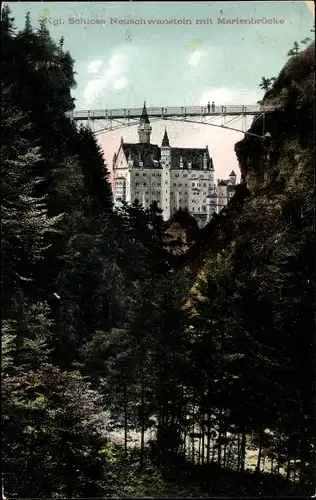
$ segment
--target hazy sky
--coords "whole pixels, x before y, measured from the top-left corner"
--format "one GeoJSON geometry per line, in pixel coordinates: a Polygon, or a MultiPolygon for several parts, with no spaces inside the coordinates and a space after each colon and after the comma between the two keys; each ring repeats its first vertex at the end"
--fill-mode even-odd
{"type": "MultiPolygon", "coordinates": [[[[75,2],[7,3],[11,8],[18,27],[23,27],[26,10],[30,11],[33,25],[37,27],[39,18],[46,16],[54,38],[59,39],[63,36],[65,40],[65,48],[69,49],[75,61],[77,88],[73,93],[76,100],[77,109],[93,109],[141,107],[145,99],[148,106],[206,105],[208,101],[214,101],[218,104],[255,104],[262,96],[259,86],[262,76],[269,77],[276,76],[286,61],[286,54],[295,40],[299,42],[307,36],[312,37],[311,28],[315,19],[304,1],[218,2],[131,2],[118,3],[112,2],[75,2]],[[217,18],[236,19],[260,19],[264,17],[284,22],[275,24],[217,24],[217,18]],[[193,24],[157,24],[157,20],[186,20],[193,24]],[[147,24],[118,24],[110,20],[145,20],[147,24]],[[99,20],[100,24],[75,24],[80,19],[94,21],[99,20]],[[213,24],[196,24],[197,19],[213,20],[213,24]]],[[[233,146],[244,135],[208,126],[183,124],[167,122],[171,145],[205,147],[207,143],[213,155],[217,177],[224,177],[233,169],[238,170],[233,146]]],[[[123,134],[125,141],[137,142],[136,127],[104,134],[100,139],[107,159],[109,164],[123,134]]],[[[165,123],[153,123],[152,142],[161,144],[165,123]]]]}

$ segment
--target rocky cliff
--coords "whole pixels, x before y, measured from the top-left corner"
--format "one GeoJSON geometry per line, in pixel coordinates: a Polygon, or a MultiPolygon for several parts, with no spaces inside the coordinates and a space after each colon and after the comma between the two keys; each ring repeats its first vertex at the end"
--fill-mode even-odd
{"type": "Polygon", "coordinates": [[[224,210],[211,221],[200,233],[197,241],[179,261],[180,267],[187,264],[199,268],[205,260],[209,260],[217,252],[240,240],[251,242],[251,236],[266,246],[278,241],[286,224],[292,224],[312,230],[314,218],[314,200],[315,120],[315,44],[290,59],[280,73],[272,89],[267,92],[262,102],[262,109],[273,109],[254,119],[250,129],[243,139],[234,146],[241,172],[241,185],[236,189],[236,194],[224,210]]]}
{"type": "Polygon", "coordinates": [[[235,145],[236,152],[241,172],[241,178],[253,195],[268,188],[280,193],[288,194],[292,193],[295,197],[306,188],[306,183],[310,184],[312,179],[308,177],[308,166],[314,152],[315,82],[315,44],[290,59],[280,73],[272,89],[266,93],[262,103],[262,109],[271,109],[275,111],[267,112],[254,120],[249,132],[260,136],[266,135],[265,141],[247,134],[244,139],[235,145]]]}
{"type": "MultiPolygon", "coordinates": [[[[310,479],[310,484],[315,484],[315,431],[315,362],[316,356],[315,333],[315,257],[316,253],[315,234],[315,45],[291,58],[280,73],[272,89],[263,97],[262,108],[271,110],[254,119],[248,134],[235,147],[243,180],[228,205],[199,234],[198,240],[178,262],[189,281],[189,289],[185,296],[187,310],[198,333],[202,330],[204,353],[212,353],[216,339],[220,338],[219,345],[231,350],[232,358],[239,359],[231,368],[231,378],[227,377],[231,402],[239,399],[234,380],[244,381],[241,399],[243,407],[236,412],[247,427],[249,433],[265,425],[280,440],[282,451],[288,450],[288,459],[282,459],[289,478],[292,463],[299,463],[301,484],[306,474],[310,479]],[[212,345],[208,352],[204,345],[212,345]]],[[[224,371],[227,366],[221,348],[219,364],[224,371]]]]}

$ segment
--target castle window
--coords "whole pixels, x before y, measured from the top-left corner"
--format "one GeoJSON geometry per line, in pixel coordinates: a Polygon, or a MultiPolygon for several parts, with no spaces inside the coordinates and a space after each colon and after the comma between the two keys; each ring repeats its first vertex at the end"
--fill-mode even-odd
{"type": "Polygon", "coordinates": [[[157,183],[158,186],[162,186],[161,185],[160,181],[159,183],[157,183]]]}
{"type": "Polygon", "coordinates": [[[195,187],[195,183],[192,183],[192,186],[195,187]]]}
{"type": "Polygon", "coordinates": [[[184,192],[184,194],[186,197],[188,193],[186,192],[184,192]]]}
{"type": "Polygon", "coordinates": [[[139,173],[137,172],[136,171],[135,176],[139,176],[139,173]]]}
{"type": "Polygon", "coordinates": [[[155,175],[155,173],[152,173],[153,178],[155,175]]]}
{"type": "Polygon", "coordinates": [[[187,176],[187,174],[183,174],[183,177],[186,178],[187,176]]]}
{"type": "Polygon", "coordinates": [[[204,204],[202,207],[202,211],[205,212],[206,211],[206,207],[204,204]]]}
{"type": "Polygon", "coordinates": [[[200,211],[200,207],[198,207],[198,211],[200,211]]]}
{"type": "Polygon", "coordinates": [[[203,183],[203,186],[206,187],[206,183],[203,183]]]}
{"type": "Polygon", "coordinates": [[[165,184],[168,184],[168,181],[165,181],[165,184]]]}
{"type": "Polygon", "coordinates": [[[176,187],[176,183],[173,183],[173,186],[176,187]]]}
{"type": "Polygon", "coordinates": [[[146,176],[147,175],[146,172],[143,172],[143,175],[146,176]]]}
{"type": "Polygon", "coordinates": [[[175,177],[179,177],[179,174],[177,173],[176,172],[175,177]]]}
{"type": "Polygon", "coordinates": [[[148,184],[145,182],[144,181],[143,186],[146,186],[148,184]]]}
{"type": "Polygon", "coordinates": [[[146,203],[150,202],[149,201],[148,197],[147,199],[146,197],[146,203]]]}
{"type": "Polygon", "coordinates": [[[203,191],[203,195],[206,195],[208,193],[204,192],[203,191]]]}
{"type": "Polygon", "coordinates": [[[138,186],[139,184],[139,182],[136,182],[135,185],[138,186]]]}
{"type": "Polygon", "coordinates": [[[172,195],[174,195],[174,192],[172,191],[169,193],[172,195]]]}
{"type": "Polygon", "coordinates": [[[187,187],[187,183],[183,184],[186,186],[184,187],[187,187]]]}

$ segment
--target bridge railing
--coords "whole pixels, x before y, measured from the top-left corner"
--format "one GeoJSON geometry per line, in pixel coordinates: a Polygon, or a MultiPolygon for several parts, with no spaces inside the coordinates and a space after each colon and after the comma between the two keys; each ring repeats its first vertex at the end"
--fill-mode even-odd
{"type": "MultiPolygon", "coordinates": [[[[231,105],[197,106],[162,107],[155,107],[147,108],[148,117],[171,116],[197,116],[230,114],[255,113],[274,111],[277,107],[269,106],[257,105],[231,105]]],[[[79,120],[98,119],[132,118],[140,117],[142,113],[142,108],[125,108],[121,109],[110,109],[88,110],[80,110],[66,113],[70,118],[79,120]]]]}

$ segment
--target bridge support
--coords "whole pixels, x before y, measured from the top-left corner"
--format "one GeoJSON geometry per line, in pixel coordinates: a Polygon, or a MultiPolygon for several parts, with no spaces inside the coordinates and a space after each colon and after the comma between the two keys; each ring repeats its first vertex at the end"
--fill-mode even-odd
{"type": "MultiPolygon", "coordinates": [[[[248,134],[247,129],[247,117],[263,117],[263,132],[262,136],[249,133],[258,137],[263,137],[266,128],[265,121],[265,111],[259,106],[246,106],[216,106],[214,110],[210,113],[202,106],[195,106],[168,108],[163,107],[159,108],[148,108],[147,112],[151,122],[162,120],[179,121],[190,123],[202,124],[226,129],[248,134]],[[242,120],[238,128],[233,127],[230,125],[238,119],[242,120]]],[[[142,109],[132,109],[124,108],[120,110],[101,110],[75,111],[68,114],[75,122],[87,124],[94,134],[98,134],[138,125],[142,109]]]]}

